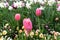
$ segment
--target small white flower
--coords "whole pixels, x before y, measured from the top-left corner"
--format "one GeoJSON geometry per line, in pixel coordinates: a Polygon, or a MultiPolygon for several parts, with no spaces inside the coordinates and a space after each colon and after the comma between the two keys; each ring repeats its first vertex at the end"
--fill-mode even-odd
{"type": "Polygon", "coordinates": [[[34,0],[34,3],[37,3],[38,1],[39,0],[34,0]]]}
{"type": "Polygon", "coordinates": [[[41,32],[39,35],[40,38],[44,38],[44,36],[41,32]]]}
{"type": "Polygon", "coordinates": [[[49,0],[48,3],[49,6],[51,6],[57,1],[53,0],[49,0]]]}
{"type": "Polygon", "coordinates": [[[6,2],[8,0],[3,0],[6,2]]]}
{"type": "Polygon", "coordinates": [[[15,2],[13,3],[14,7],[17,7],[19,5],[15,2]]]}
{"type": "Polygon", "coordinates": [[[46,3],[43,1],[41,2],[39,3],[43,5],[46,3]]]}
{"type": "Polygon", "coordinates": [[[14,2],[14,6],[18,8],[19,6],[20,5],[18,1],[15,3],[14,2]]]}
{"type": "Polygon", "coordinates": [[[60,4],[60,1],[57,1],[58,4],[60,4]]]}
{"type": "Polygon", "coordinates": [[[7,38],[7,36],[4,37],[7,38]]]}
{"type": "Polygon", "coordinates": [[[42,0],[38,0],[39,3],[42,3],[44,1],[42,0]]]}
{"type": "Polygon", "coordinates": [[[8,23],[4,24],[7,26],[10,24],[8,23]]]}
{"type": "Polygon", "coordinates": [[[3,8],[4,8],[4,3],[0,3],[0,7],[3,8]]]}
{"type": "Polygon", "coordinates": [[[47,2],[49,0],[44,0],[44,2],[47,2]]]}
{"type": "Polygon", "coordinates": [[[39,9],[44,10],[46,8],[42,6],[41,5],[39,9]]]}
{"type": "Polygon", "coordinates": [[[0,40],[4,40],[3,35],[1,38],[0,36],[0,40]]]}
{"type": "Polygon", "coordinates": [[[12,40],[12,38],[8,37],[7,40],[12,40]]]}
{"type": "Polygon", "coordinates": [[[33,2],[35,0],[30,0],[30,2],[33,2]]]}
{"type": "Polygon", "coordinates": [[[9,40],[11,38],[9,37],[6,39],[9,40]]]}
{"type": "Polygon", "coordinates": [[[11,10],[14,8],[11,6],[10,5],[8,9],[11,10]]]}
{"type": "Polygon", "coordinates": [[[26,6],[28,9],[32,7],[30,6],[31,4],[27,2],[26,5],[26,6]]]}
{"type": "Polygon", "coordinates": [[[33,4],[34,2],[34,0],[30,0],[30,4],[33,4]]]}
{"type": "Polygon", "coordinates": [[[17,6],[18,4],[17,8],[20,8],[25,6],[26,5],[22,2],[24,1],[19,1],[21,2],[17,2],[17,6]]]}
{"type": "Polygon", "coordinates": [[[30,36],[33,37],[34,36],[34,32],[32,32],[34,31],[30,32],[30,36]]]}
{"type": "Polygon", "coordinates": [[[26,2],[28,0],[23,0],[26,2]]]}
{"type": "Polygon", "coordinates": [[[3,30],[2,34],[5,35],[7,34],[7,31],[5,30],[3,30]]]}
{"type": "Polygon", "coordinates": [[[3,4],[5,5],[3,6],[8,7],[9,5],[9,3],[7,2],[3,4]]]}

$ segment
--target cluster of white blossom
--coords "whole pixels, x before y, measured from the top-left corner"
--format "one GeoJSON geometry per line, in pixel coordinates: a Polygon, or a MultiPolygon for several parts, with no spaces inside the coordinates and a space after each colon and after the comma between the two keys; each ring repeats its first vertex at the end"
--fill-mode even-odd
{"type": "Polygon", "coordinates": [[[21,8],[25,6],[25,3],[23,1],[19,1],[19,3],[17,0],[16,2],[12,2],[14,3],[10,6],[9,7],[8,9],[11,10],[15,8],[21,8]]]}
{"type": "Polygon", "coordinates": [[[0,4],[0,8],[5,8],[9,6],[9,3],[7,2],[3,3],[5,2],[1,2],[0,4]]]}
{"type": "MultiPolygon", "coordinates": [[[[13,2],[12,6],[11,4],[10,6],[8,2],[1,2],[0,4],[0,8],[4,8],[8,7],[9,10],[11,10],[15,8],[21,8],[25,6],[26,8],[31,9],[31,4],[35,3],[36,5],[37,2],[43,5],[47,2],[48,5],[51,6],[57,1],[54,0],[23,0],[26,2],[24,3],[23,1],[19,1],[13,2]]],[[[45,8],[42,6],[39,8],[43,10],[45,8]]]]}
{"type": "Polygon", "coordinates": [[[55,3],[57,2],[54,0],[49,0],[48,3],[49,6],[51,6],[55,3]]]}

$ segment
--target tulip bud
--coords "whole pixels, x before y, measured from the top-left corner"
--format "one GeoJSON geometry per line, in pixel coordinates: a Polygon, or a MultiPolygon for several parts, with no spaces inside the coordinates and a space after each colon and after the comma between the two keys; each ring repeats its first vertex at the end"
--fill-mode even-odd
{"type": "Polygon", "coordinates": [[[36,16],[40,16],[42,11],[40,10],[42,9],[37,8],[36,11],[36,16]]]}
{"type": "Polygon", "coordinates": [[[15,14],[15,20],[18,21],[19,21],[21,17],[20,14],[15,14]]]}

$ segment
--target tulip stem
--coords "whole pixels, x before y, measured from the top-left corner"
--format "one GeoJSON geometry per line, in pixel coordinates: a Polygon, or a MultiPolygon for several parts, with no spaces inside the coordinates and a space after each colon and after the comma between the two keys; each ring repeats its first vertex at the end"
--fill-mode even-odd
{"type": "Polygon", "coordinates": [[[27,37],[25,37],[25,40],[27,40],[27,37]]]}
{"type": "Polygon", "coordinates": [[[40,29],[40,20],[38,16],[38,21],[39,31],[40,29]]]}
{"type": "Polygon", "coordinates": [[[19,26],[18,20],[17,22],[17,26],[19,26]]]}
{"type": "Polygon", "coordinates": [[[17,20],[17,26],[19,31],[19,22],[17,20]]]}

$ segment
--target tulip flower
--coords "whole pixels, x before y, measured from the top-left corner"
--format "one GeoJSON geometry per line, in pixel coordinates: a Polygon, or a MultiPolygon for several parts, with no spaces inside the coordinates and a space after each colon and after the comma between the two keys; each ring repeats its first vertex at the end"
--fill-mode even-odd
{"type": "Polygon", "coordinates": [[[15,14],[15,20],[18,21],[19,21],[21,17],[20,14],[15,14]]]}
{"type": "Polygon", "coordinates": [[[31,33],[32,27],[32,23],[30,19],[31,18],[25,18],[23,21],[24,30],[27,37],[28,36],[29,36],[30,31],[31,33]]]}
{"type": "Polygon", "coordinates": [[[42,11],[40,10],[42,9],[37,8],[36,11],[36,16],[40,16],[42,11]]]}
{"type": "MultiPolygon", "coordinates": [[[[42,12],[43,11],[39,8],[37,8],[36,11],[36,16],[37,16],[41,16],[42,12]]],[[[40,18],[38,17],[37,18],[39,28],[40,30],[40,18]]]]}

